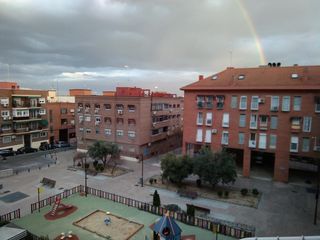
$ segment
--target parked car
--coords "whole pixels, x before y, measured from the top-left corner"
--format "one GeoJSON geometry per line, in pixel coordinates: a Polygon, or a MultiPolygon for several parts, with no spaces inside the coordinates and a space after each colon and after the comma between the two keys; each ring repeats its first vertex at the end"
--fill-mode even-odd
{"type": "Polygon", "coordinates": [[[70,147],[70,144],[67,142],[63,141],[59,141],[55,143],[54,146],[54,147],[59,148],[70,147]]]}
{"type": "Polygon", "coordinates": [[[41,142],[39,148],[39,150],[44,151],[52,149],[56,148],[52,145],[54,144],[50,144],[46,142],[41,142]]]}
{"type": "Polygon", "coordinates": [[[1,149],[0,152],[0,159],[6,159],[7,156],[11,156],[15,155],[15,152],[11,149],[1,149]]]}
{"type": "Polygon", "coordinates": [[[37,152],[38,150],[39,149],[28,147],[22,147],[18,149],[17,150],[17,154],[21,154],[28,153],[37,152]]]}

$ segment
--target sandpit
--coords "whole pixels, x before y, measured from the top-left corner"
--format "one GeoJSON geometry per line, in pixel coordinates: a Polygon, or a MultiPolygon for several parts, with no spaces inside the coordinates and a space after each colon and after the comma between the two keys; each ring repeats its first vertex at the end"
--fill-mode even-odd
{"type": "Polygon", "coordinates": [[[107,238],[108,236],[115,240],[127,240],[134,236],[144,225],[113,214],[108,214],[104,211],[100,210],[96,210],[88,215],[73,223],[74,225],[103,237],[107,238]],[[111,219],[111,225],[105,225],[104,221],[107,216],[111,219]]]}

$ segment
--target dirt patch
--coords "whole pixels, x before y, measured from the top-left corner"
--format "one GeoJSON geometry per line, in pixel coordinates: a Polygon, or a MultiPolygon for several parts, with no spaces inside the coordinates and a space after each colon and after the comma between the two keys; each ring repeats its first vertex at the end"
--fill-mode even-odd
{"type": "MultiPolygon", "coordinates": [[[[257,208],[261,197],[261,192],[257,195],[253,195],[249,189],[247,196],[243,196],[241,193],[241,189],[237,189],[233,187],[227,186],[216,186],[215,189],[211,188],[210,186],[204,185],[201,188],[197,187],[194,181],[185,181],[181,188],[185,190],[193,192],[197,192],[199,197],[200,197],[226,202],[250,207],[257,208]],[[219,196],[218,192],[222,192],[222,196],[219,196]],[[228,196],[225,195],[226,190],[228,192],[228,196]]],[[[150,177],[157,180],[150,184],[150,179],[145,180],[145,185],[152,186],[152,187],[166,189],[172,191],[177,192],[179,188],[174,184],[166,180],[162,183],[161,176],[156,176],[150,177]]]]}
{"type": "Polygon", "coordinates": [[[116,215],[112,214],[108,214],[101,210],[96,210],[88,215],[73,223],[74,225],[98,235],[105,238],[109,238],[113,240],[125,240],[129,239],[137,233],[144,225],[138,223],[116,215]],[[106,225],[104,221],[108,216],[111,220],[109,225],[106,225]]]}
{"type": "Polygon", "coordinates": [[[118,167],[114,169],[113,173],[112,174],[112,169],[110,168],[105,169],[104,171],[99,173],[99,174],[104,175],[110,177],[116,177],[127,173],[131,171],[129,170],[124,168],[118,167]]]}
{"type": "Polygon", "coordinates": [[[58,209],[60,208],[58,208],[55,215],[53,216],[51,215],[51,211],[45,214],[44,217],[48,220],[54,220],[62,218],[67,216],[71,214],[77,210],[77,207],[73,206],[66,208],[58,209]]]}

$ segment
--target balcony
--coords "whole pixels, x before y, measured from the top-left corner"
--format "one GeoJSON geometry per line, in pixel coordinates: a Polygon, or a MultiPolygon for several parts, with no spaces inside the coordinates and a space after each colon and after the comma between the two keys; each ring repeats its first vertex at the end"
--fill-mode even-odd
{"type": "Polygon", "coordinates": [[[152,127],[155,128],[168,127],[168,120],[166,120],[164,121],[152,123],[152,127]]]}
{"type": "Polygon", "coordinates": [[[165,132],[163,132],[158,134],[152,135],[151,136],[151,142],[153,142],[161,140],[166,139],[167,135],[167,133],[165,132]]]}

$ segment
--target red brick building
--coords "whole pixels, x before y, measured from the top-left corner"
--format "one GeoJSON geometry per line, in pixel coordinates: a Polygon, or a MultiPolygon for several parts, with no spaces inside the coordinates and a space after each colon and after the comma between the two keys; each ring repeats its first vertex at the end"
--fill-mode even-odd
{"type": "Polygon", "coordinates": [[[181,88],[185,93],[184,103],[185,107],[184,114],[183,153],[193,154],[199,150],[203,145],[215,150],[225,149],[236,154],[238,163],[242,168],[243,176],[250,176],[251,169],[260,164],[263,168],[270,168],[273,174],[273,178],[278,181],[288,181],[290,175],[295,169],[313,172],[317,172],[317,160],[319,160],[320,138],[320,66],[299,66],[281,67],[275,64],[254,68],[236,68],[230,67],[223,71],[208,77],[199,76],[199,81],[181,88]]]}
{"type": "Polygon", "coordinates": [[[102,95],[76,96],[76,130],[78,150],[84,150],[96,140],[100,140],[117,143],[123,155],[135,157],[140,154],[148,157],[156,154],[163,153],[181,146],[182,138],[182,121],[183,99],[173,94],[161,93],[151,93],[149,89],[118,87],[115,92],[108,91],[104,91],[102,95]]]}
{"type": "Polygon", "coordinates": [[[41,142],[48,142],[48,124],[46,107],[47,101],[48,91],[42,90],[21,89],[15,82],[0,82],[0,114],[1,112],[0,121],[0,149],[11,149],[15,151],[19,148],[24,146],[28,147],[39,148],[41,142]]]}

